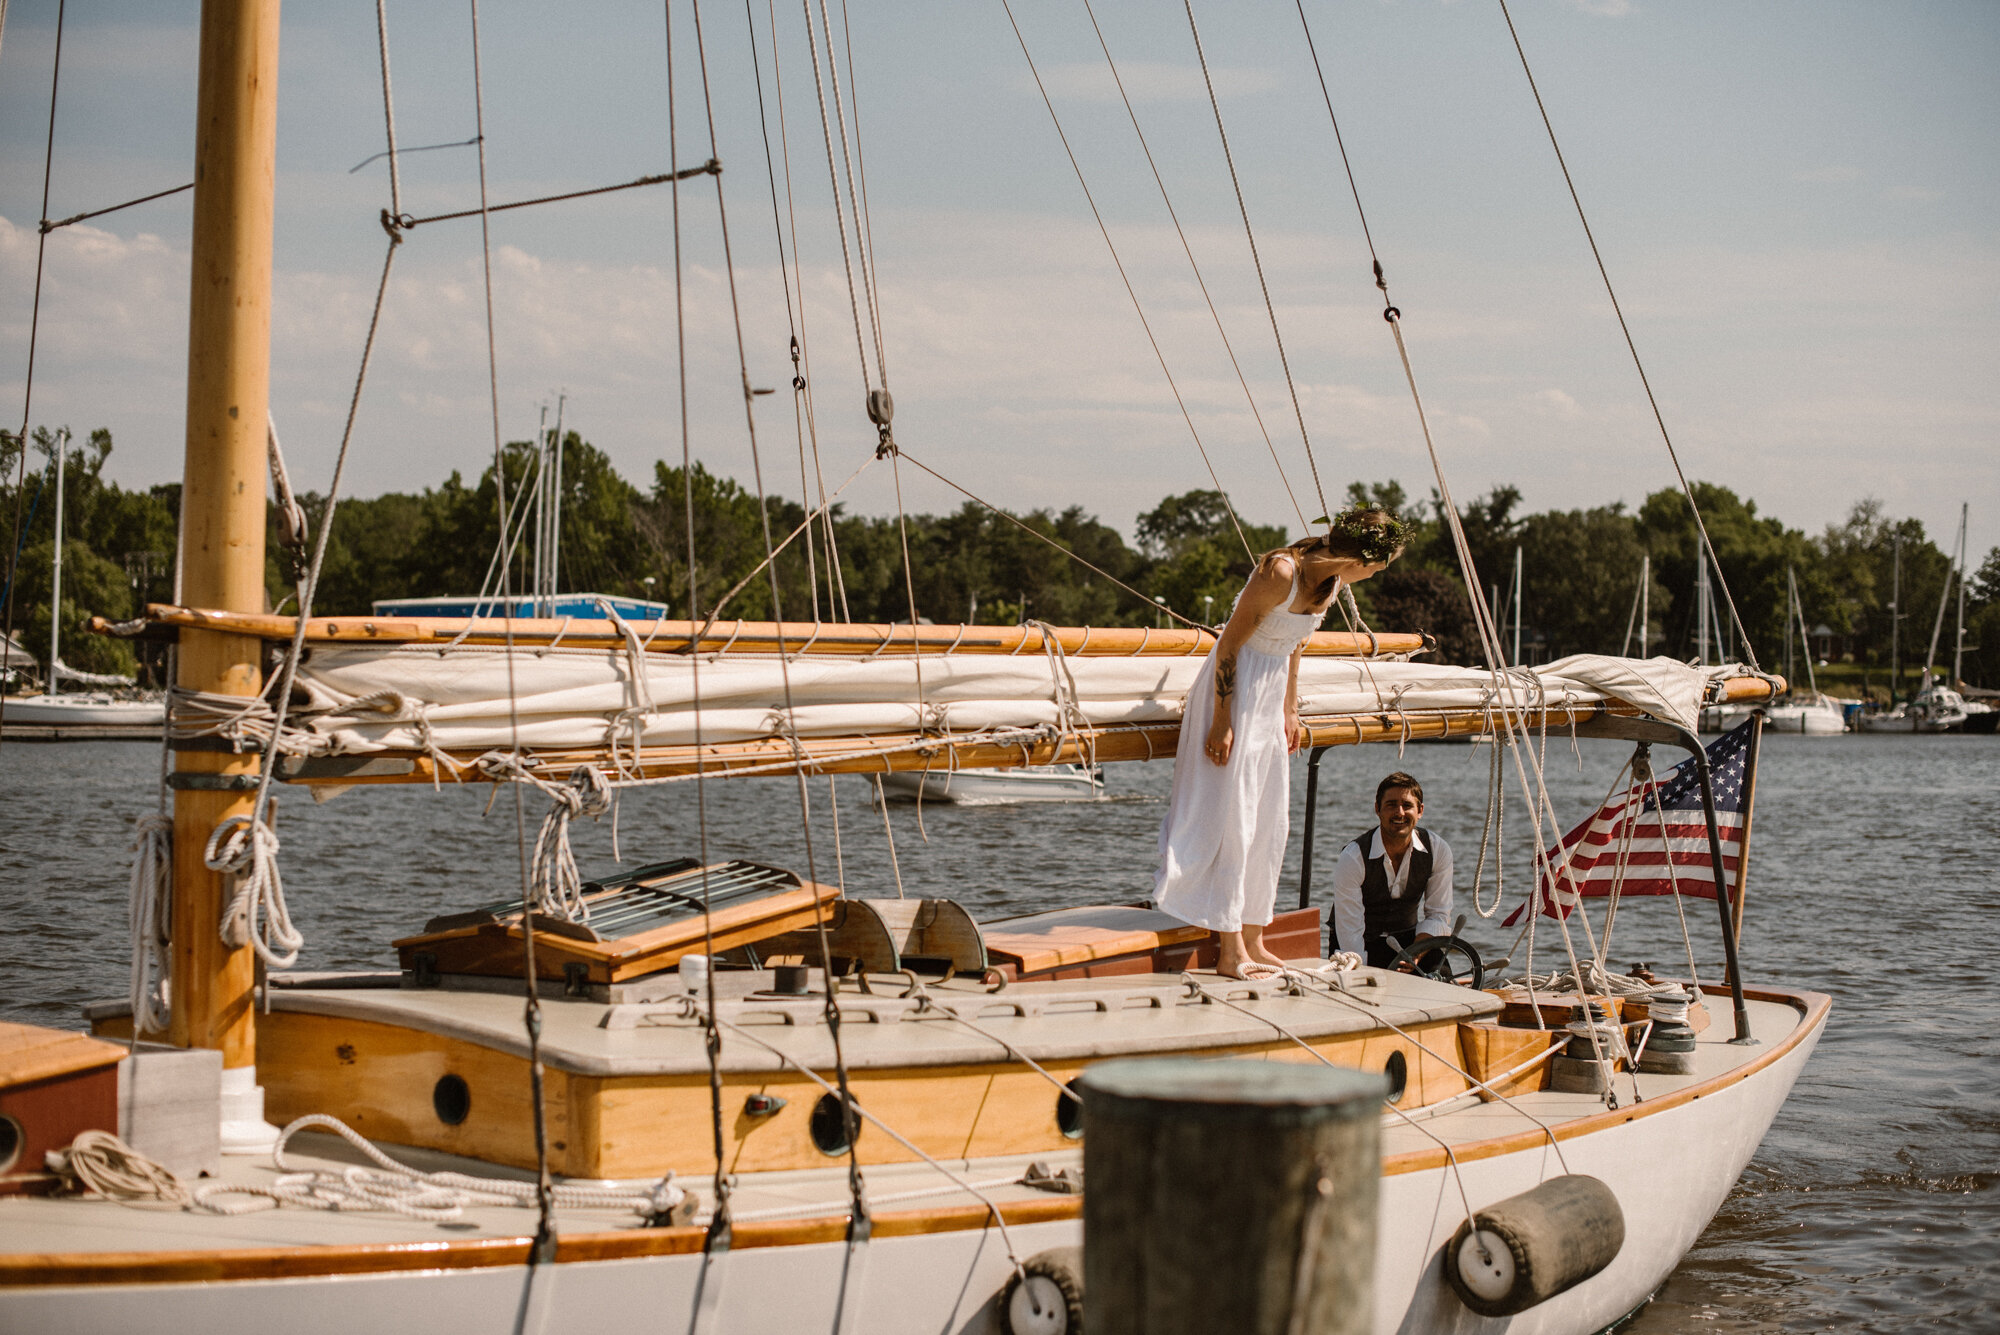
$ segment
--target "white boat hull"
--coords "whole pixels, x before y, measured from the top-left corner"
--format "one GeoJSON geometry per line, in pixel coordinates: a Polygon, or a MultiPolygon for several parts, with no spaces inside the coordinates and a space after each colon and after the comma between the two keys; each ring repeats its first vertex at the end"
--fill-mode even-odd
{"type": "Polygon", "coordinates": [[[107,696],[76,694],[9,697],[5,704],[5,722],[15,725],[45,727],[106,727],[159,728],[165,725],[166,707],[162,701],[122,700],[107,696]]]}
{"type": "Polygon", "coordinates": [[[1811,702],[1773,706],[1766,710],[1765,729],[1775,732],[1800,733],[1811,735],[1832,735],[1847,732],[1847,727],[1844,710],[1830,701],[1811,702]]]}
{"type": "Polygon", "coordinates": [[[1103,778],[1080,766],[1065,765],[1008,770],[896,771],[882,776],[885,793],[931,802],[947,802],[967,805],[1091,800],[1103,794],[1103,778]]]}
{"type": "MultiPolygon", "coordinates": [[[[1442,1250],[1464,1217],[1458,1185],[1445,1168],[1389,1174],[1381,1184],[1374,1327],[1378,1335],[1592,1335],[1647,1302],[1692,1247],[1753,1155],[1817,1043],[1825,1011],[1804,1018],[1775,1058],[1704,1086],[1699,1096],[1628,1105],[1632,1116],[1562,1139],[1560,1156],[1539,1138],[1509,1152],[1462,1158],[1463,1187],[1476,1208],[1512,1197],[1563,1171],[1596,1176],[1618,1195],[1626,1221],[1626,1245],[1606,1271],[1511,1319],[1480,1318],[1462,1305],[1442,1277],[1442,1250]]],[[[539,1268],[477,1265],[301,1278],[205,1280],[198,1253],[184,1282],[0,1287],[0,1329],[67,1335],[143,1329],[155,1333],[282,1329],[289,1335],[343,1335],[347,1332],[551,1331],[586,1319],[606,1328],[689,1330],[704,1257],[690,1253],[629,1259],[563,1261],[539,1268]]],[[[999,1229],[984,1227],[945,1232],[879,1232],[864,1253],[856,1282],[842,1283],[847,1251],[840,1240],[761,1246],[746,1237],[720,1263],[720,1308],[708,1329],[742,1335],[831,1329],[844,1294],[860,1291],[855,1330],[882,1335],[984,1335],[997,1330],[996,1303],[1013,1270],[999,1229]]],[[[1012,1247],[1021,1258],[1083,1240],[1079,1218],[1011,1224],[1012,1247]]],[[[257,1232],[253,1215],[237,1224],[247,1246],[257,1232]]],[[[1190,1221],[1198,1220],[1200,1202],[1189,1201],[1190,1221]]]]}

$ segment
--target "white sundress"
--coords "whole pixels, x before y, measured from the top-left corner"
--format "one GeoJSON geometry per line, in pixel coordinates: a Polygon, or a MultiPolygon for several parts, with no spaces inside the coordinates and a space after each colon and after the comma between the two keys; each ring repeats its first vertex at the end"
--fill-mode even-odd
{"type": "Polygon", "coordinates": [[[1238,653],[1232,751],[1226,765],[1215,765],[1204,752],[1215,708],[1214,681],[1216,653],[1213,649],[1187,694],[1168,809],[1161,830],[1153,901],[1158,908],[1186,922],[1218,932],[1270,923],[1289,832],[1290,756],[1284,732],[1284,711],[1290,656],[1316,628],[1324,613],[1292,613],[1300,588],[1295,564],[1291,597],[1262,618],[1238,653]]]}

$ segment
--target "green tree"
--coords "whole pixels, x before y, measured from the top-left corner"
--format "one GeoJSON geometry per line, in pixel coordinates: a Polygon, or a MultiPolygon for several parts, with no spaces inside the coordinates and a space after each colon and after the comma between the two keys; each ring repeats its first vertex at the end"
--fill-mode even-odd
{"type": "Polygon", "coordinates": [[[1225,496],[1212,490],[1197,490],[1166,498],[1139,518],[1137,531],[1141,552],[1151,563],[1140,589],[1190,618],[1220,622],[1227,614],[1253,567],[1253,558],[1285,544],[1284,528],[1244,523],[1239,537],[1225,496]]]}

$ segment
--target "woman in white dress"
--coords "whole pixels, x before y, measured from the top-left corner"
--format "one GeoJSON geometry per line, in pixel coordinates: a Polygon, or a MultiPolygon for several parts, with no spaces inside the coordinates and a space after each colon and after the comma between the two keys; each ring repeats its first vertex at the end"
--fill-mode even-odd
{"type": "Polygon", "coordinates": [[[1334,518],[1330,530],[1261,557],[1186,699],[1170,799],[1161,834],[1153,900],[1162,911],[1220,934],[1219,973],[1238,978],[1268,977],[1283,967],[1261,940],[1274,914],[1277,884],[1289,834],[1289,757],[1303,734],[1296,709],[1300,649],[1344,585],[1363,582],[1395,560],[1406,540],[1405,527],[1386,511],[1358,506],[1334,518]]]}

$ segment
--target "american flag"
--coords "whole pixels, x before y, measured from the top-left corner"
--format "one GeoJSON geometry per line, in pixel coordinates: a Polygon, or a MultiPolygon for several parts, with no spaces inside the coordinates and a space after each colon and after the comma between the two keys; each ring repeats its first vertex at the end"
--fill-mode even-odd
{"type": "MultiPolygon", "coordinates": [[[[1544,858],[1537,889],[1542,911],[1546,916],[1565,916],[1581,896],[1606,897],[1622,877],[1621,896],[1681,894],[1713,899],[1717,893],[1698,774],[1691,758],[1650,780],[1634,784],[1564,836],[1560,852],[1544,858]]],[[[1750,763],[1753,718],[1707,746],[1725,873],[1735,885],[1746,835],[1752,778],[1750,763]]],[[[1516,923],[1528,907],[1524,902],[1505,922],[1516,923]]]]}

